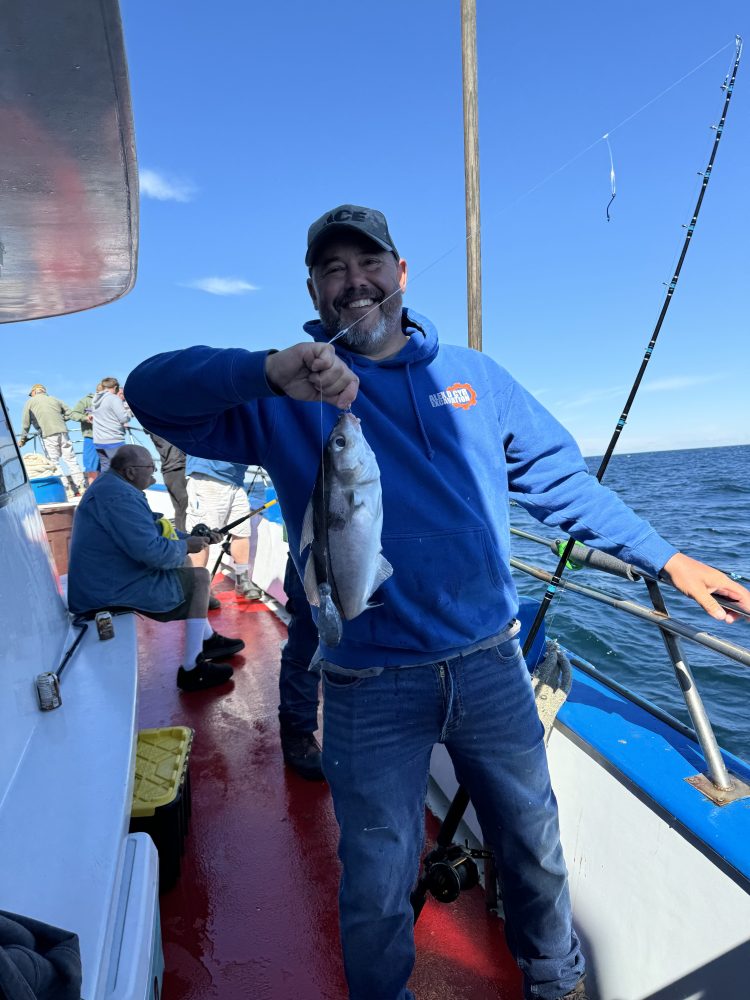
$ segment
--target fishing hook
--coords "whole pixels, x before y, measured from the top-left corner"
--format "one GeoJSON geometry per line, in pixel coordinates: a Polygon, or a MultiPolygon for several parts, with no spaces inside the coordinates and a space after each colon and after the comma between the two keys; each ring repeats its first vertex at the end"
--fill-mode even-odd
{"type": "Polygon", "coordinates": [[[610,161],[610,175],[611,197],[609,202],[606,207],[606,214],[607,222],[611,222],[609,209],[616,196],[616,182],[612,151],[609,139],[609,133],[605,133],[601,138],[606,142],[609,153],[610,161]]]}
{"type": "MultiPolygon", "coordinates": [[[[628,416],[630,408],[637,392],[673,295],[695,226],[711,173],[726,117],[742,52],[742,39],[736,35],[736,53],[730,80],[726,87],[726,96],[721,118],[716,133],[708,165],[703,174],[703,182],[678,262],[652,336],[625,406],[617,424],[604,457],[596,474],[596,478],[601,481],[628,416]]],[[[563,551],[554,574],[546,590],[538,612],[524,643],[522,654],[527,656],[559,585],[575,543],[571,537],[563,551]]],[[[470,802],[469,794],[464,786],[460,784],[450,804],[437,837],[437,847],[445,855],[456,833],[459,824],[470,802]]],[[[427,891],[427,881],[424,874],[419,880],[411,898],[415,922],[419,918],[427,891]]]]}
{"type": "MultiPolygon", "coordinates": [[[[715,127],[715,136],[708,164],[701,174],[703,179],[691,220],[687,227],[682,249],[672,278],[667,287],[666,295],[652,335],[627,400],[596,474],[597,480],[601,482],[629,415],[630,410],[650,360],[665,317],[674,294],[687,251],[690,245],[707,187],[709,182],[731,99],[743,48],[742,38],[738,34],[735,40],[736,52],[730,79],[726,86],[724,104],[719,122],[715,127]]],[[[551,580],[547,587],[539,609],[524,644],[523,653],[528,653],[542,623],[564,573],[575,542],[571,537],[567,543],[551,580]]]]}

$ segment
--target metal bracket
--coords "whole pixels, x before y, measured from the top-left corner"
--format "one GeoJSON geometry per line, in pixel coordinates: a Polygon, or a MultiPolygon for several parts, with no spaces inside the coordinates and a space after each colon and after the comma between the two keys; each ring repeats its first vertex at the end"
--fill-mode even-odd
{"type": "Polygon", "coordinates": [[[684,779],[718,806],[723,806],[735,801],[750,797],[750,785],[731,772],[729,774],[732,786],[730,789],[718,789],[705,774],[698,774],[684,779]]]}

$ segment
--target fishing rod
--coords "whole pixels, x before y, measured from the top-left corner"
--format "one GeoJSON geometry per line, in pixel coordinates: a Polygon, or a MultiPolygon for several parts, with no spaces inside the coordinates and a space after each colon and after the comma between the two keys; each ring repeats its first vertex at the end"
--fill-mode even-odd
{"type": "Polygon", "coordinates": [[[211,582],[217,572],[222,559],[229,550],[230,541],[229,536],[230,531],[246,520],[278,503],[278,498],[272,498],[259,507],[252,510],[247,514],[220,528],[214,529],[209,528],[206,524],[200,523],[193,528],[190,534],[194,536],[205,537],[209,537],[216,532],[226,536],[222,544],[221,550],[210,575],[211,582]]]}
{"type": "Polygon", "coordinates": [[[277,497],[267,501],[261,506],[250,511],[250,512],[220,528],[212,529],[202,522],[198,524],[190,531],[191,536],[208,537],[212,534],[217,533],[225,535],[232,531],[231,530],[251,517],[269,508],[278,502],[277,497]]]}
{"type": "MultiPolygon", "coordinates": [[[[743,48],[742,38],[737,34],[735,41],[736,51],[732,68],[721,88],[725,91],[725,100],[718,125],[712,126],[716,133],[707,167],[700,175],[703,179],[690,223],[686,227],[685,240],[652,335],[627,400],[596,474],[597,480],[601,482],[625,424],[652,354],[675,290],[695,228],[724,128],[743,48]]],[[[441,826],[437,841],[437,846],[425,860],[424,871],[411,896],[415,923],[419,917],[428,891],[440,898],[440,881],[444,876],[448,849],[445,845],[451,843],[470,800],[467,790],[460,784],[441,826]]],[[[558,588],[576,541],[571,537],[563,550],[554,573],[547,586],[542,602],[524,643],[522,651],[525,657],[530,650],[558,588]]]]}
{"type": "MultiPolygon", "coordinates": [[[[691,221],[687,226],[685,238],[673,276],[668,285],[664,301],[646,351],[622,412],[595,476],[601,483],[628,417],[633,403],[652,355],[667,312],[669,308],[695,228],[705,194],[711,175],[719,144],[721,139],[741,57],[743,44],[741,37],[737,35],[735,58],[729,81],[722,85],[726,95],[720,121],[714,128],[716,133],[707,167],[700,174],[703,178],[691,221]]],[[[524,644],[523,653],[527,654],[541,626],[561,580],[575,543],[574,539],[570,537],[561,555],[559,562],[545,593],[539,609],[524,644]]]]}

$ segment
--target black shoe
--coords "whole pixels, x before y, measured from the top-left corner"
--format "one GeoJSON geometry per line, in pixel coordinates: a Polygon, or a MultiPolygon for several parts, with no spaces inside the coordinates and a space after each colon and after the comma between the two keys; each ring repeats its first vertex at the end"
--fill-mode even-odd
{"type": "Polygon", "coordinates": [[[221,608],[221,603],[217,597],[212,593],[210,593],[208,604],[208,610],[217,610],[221,608]]]}
{"type": "Polygon", "coordinates": [[[226,637],[214,632],[211,637],[203,642],[202,654],[206,660],[219,660],[229,658],[244,649],[245,645],[243,640],[226,637]]]}
{"type": "Polygon", "coordinates": [[[558,1000],[588,1000],[588,995],[586,992],[585,981],[585,977],[578,982],[573,990],[567,993],[558,1000]]]}
{"type": "Polygon", "coordinates": [[[325,781],[321,766],[321,748],[313,733],[302,733],[289,730],[281,730],[281,744],[285,763],[304,779],[314,781],[325,781]]]}
{"type": "Polygon", "coordinates": [[[200,654],[194,667],[187,671],[180,665],[177,675],[177,685],[183,692],[193,692],[208,689],[225,683],[230,680],[233,674],[232,666],[225,665],[218,665],[208,661],[200,654]]]}

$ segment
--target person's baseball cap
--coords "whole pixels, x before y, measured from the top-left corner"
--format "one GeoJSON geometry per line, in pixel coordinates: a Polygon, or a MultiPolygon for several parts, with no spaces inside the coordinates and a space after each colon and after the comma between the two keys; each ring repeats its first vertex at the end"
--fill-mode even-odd
{"type": "Polygon", "coordinates": [[[398,259],[399,255],[388,229],[386,218],[381,212],[370,208],[352,205],[341,205],[323,215],[311,225],[308,231],[307,251],[304,264],[309,268],[313,265],[315,256],[323,241],[338,230],[353,230],[363,234],[383,249],[391,252],[398,259]]]}
{"type": "Polygon", "coordinates": [[[41,384],[36,384],[31,387],[29,392],[29,396],[33,396],[36,391],[40,390],[46,393],[46,387],[41,384]]]}

